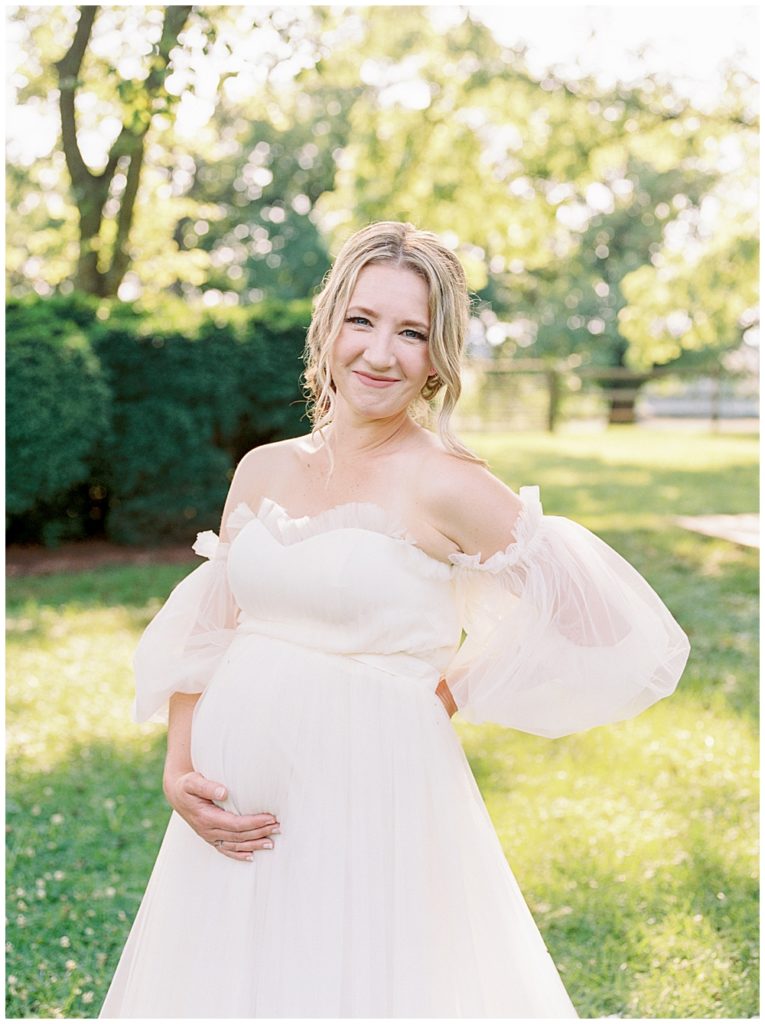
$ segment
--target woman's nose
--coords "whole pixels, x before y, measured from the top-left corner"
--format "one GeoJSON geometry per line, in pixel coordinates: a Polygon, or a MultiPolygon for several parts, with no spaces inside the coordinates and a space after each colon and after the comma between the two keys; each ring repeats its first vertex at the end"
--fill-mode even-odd
{"type": "Polygon", "coordinates": [[[370,333],[364,355],[370,367],[382,369],[391,366],[394,361],[393,340],[391,334],[384,329],[378,328],[370,333]]]}

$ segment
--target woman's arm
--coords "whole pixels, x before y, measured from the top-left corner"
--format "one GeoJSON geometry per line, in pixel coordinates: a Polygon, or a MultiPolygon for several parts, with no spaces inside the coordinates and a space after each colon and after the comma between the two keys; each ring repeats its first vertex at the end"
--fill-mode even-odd
{"type": "MultiPolygon", "coordinates": [[[[279,830],[279,823],[274,815],[268,812],[246,815],[239,815],[220,808],[214,801],[222,801],[228,796],[225,784],[208,779],[195,770],[191,758],[191,739],[193,715],[200,693],[174,692],[168,700],[167,748],[163,776],[163,790],[170,805],[200,837],[210,843],[223,840],[216,848],[225,855],[238,860],[251,860],[253,850],[269,848],[273,843],[268,837],[279,830]]],[[[261,482],[263,456],[254,449],[242,458],[237,466],[229,488],[221,518],[219,537],[226,544],[230,539],[226,527],[229,517],[240,501],[249,501],[261,482]]]]}
{"type": "Polygon", "coordinates": [[[445,678],[442,676],[435,691],[444,705],[450,718],[454,715],[458,709],[457,705],[449,688],[445,678]]]}
{"type": "Polygon", "coordinates": [[[163,778],[163,787],[166,797],[170,800],[171,791],[175,781],[181,776],[194,770],[190,757],[191,735],[191,726],[194,709],[202,693],[192,694],[175,693],[170,697],[169,704],[167,747],[163,778]]]}
{"type": "Polygon", "coordinates": [[[652,586],[617,551],[579,523],[558,515],[544,515],[537,485],[520,488],[521,515],[506,512],[508,547],[496,549],[492,533],[501,527],[475,520],[471,532],[479,539],[474,549],[463,545],[464,554],[452,555],[456,598],[465,639],[444,671],[461,716],[473,723],[491,722],[552,738],[631,718],[674,691],[691,650],[688,638],[652,586]]]}
{"type": "Polygon", "coordinates": [[[190,755],[192,718],[196,703],[201,694],[174,693],[170,698],[169,705],[167,748],[163,778],[163,790],[170,805],[202,839],[208,842],[223,841],[217,848],[224,855],[236,860],[251,860],[254,850],[271,848],[265,843],[273,844],[271,833],[279,831],[279,823],[273,814],[266,812],[250,815],[240,815],[226,811],[216,805],[213,800],[224,800],[227,794],[225,786],[217,781],[207,779],[193,768],[190,755]]]}
{"type": "MultiPolygon", "coordinates": [[[[508,531],[508,523],[514,524],[522,506],[519,496],[483,466],[449,455],[443,456],[437,472],[422,475],[423,487],[420,497],[421,504],[428,510],[428,518],[433,526],[456,543],[461,551],[471,553],[479,550],[486,556],[507,546],[513,536],[508,531]]],[[[442,676],[435,691],[443,703],[450,718],[459,710],[446,678],[442,676]]]]}

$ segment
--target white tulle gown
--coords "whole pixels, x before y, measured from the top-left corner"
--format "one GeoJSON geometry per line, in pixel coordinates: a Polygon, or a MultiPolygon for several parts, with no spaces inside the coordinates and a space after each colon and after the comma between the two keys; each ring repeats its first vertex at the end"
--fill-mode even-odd
{"type": "Polygon", "coordinates": [[[224,858],[173,812],[150,879],[99,1016],[106,1017],[578,1017],[510,868],[449,716],[434,690],[445,673],[463,718],[555,737],[633,716],[674,690],[688,658],[689,640],[653,589],[620,555],[584,527],[560,516],[543,515],[538,486],[520,488],[523,507],[513,527],[514,542],[486,561],[458,553],[447,565],[424,552],[390,514],[375,504],[351,503],[297,520],[268,497],[255,510],[242,502],[224,524],[227,542],[209,531],[199,534],[193,550],[209,558],[176,586],[143,635],[136,651],[136,721],[162,718],[172,691],[202,692],[192,724],[193,767],[229,788],[226,808],[239,813],[273,812],[282,824],[273,850],[256,851],[252,863],[224,858]]]}

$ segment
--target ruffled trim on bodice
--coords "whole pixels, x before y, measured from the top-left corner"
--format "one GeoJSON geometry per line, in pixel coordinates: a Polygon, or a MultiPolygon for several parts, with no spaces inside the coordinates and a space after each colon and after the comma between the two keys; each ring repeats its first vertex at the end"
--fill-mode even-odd
{"type": "Polygon", "coordinates": [[[530,555],[541,539],[542,532],[539,528],[543,520],[543,512],[538,485],[526,485],[519,488],[519,496],[523,504],[515,523],[515,540],[504,549],[497,552],[482,562],[481,553],[469,554],[460,552],[451,554],[449,558],[453,564],[464,569],[479,570],[497,574],[523,560],[530,555]]]}
{"type": "Polygon", "coordinates": [[[338,505],[317,514],[294,518],[289,515],[286,509],[268,497],[262,499],[258,517],[283,544],[297,543],[310,537],[340,529],[362,529],[383,534],[416,545],[415,538],[408,532],[404,524],[394,514],[374,503],[366,502],[350,502],[338,505]]]}
{"type": "Polygon", "coordinates": [[[436,579],[450,579],[454,568],[424,551],[399,517],[392,512],[372,502],[350,502],[337,505],[315,515],[292,517],[285,508],[271,498],[263,497],[256,513],[247,502],[240,502],[230,514],[226,522],[227,533],[231,539],[228,543],[221,540],[213,530],[199,532],[192,548],[196,553],[213,560],[226,559],[230,545],[244,526],[253,519],[258,519],[278,542],[286,546],[301,542],[311,537],[341,529],[356,529],[380,534],[400,542],[405,557],[417,560],[420,573],[436,579]]]}
{"type": "Polygon", "coordinates": [[[262,499],[256,513],[246,502],[240,502],[229,515],[226,524],[230,542],[223,542],[213,530],[199,532],[192,548],[198,554],[213,560],[225,560],[231,543],[244,526],[253,519],[259,519],[277,541],[285,545],[298,543],[310,537],[340,529],[359,529],[382,534],[402,542],[402,547],[413,557],[422,559],[422,564],[435,578],[448,578],[455,569],[479,570],[497,574],[523,560],[533,552],[542,535],[543,512],[538,485],[525,485],[518,490],[522,505],[515,523],[515,540],[482,562],[480,553],[468,554],[461,552],[451,553],[447,564],[424,551],[399,517],[390,511],[372,502],[349,502],[337,505],[315,515],[292,517],[283,506],[267,496],[262,499]]]}
{"type": "Polygon", "coordinates": [[[228,542],[220,540],[218,534],[211,530],[198,532],[192,549],[195,553],[212,560],[225,560],[230,544],[240,531],[251,519],[255,518],[255,514],[246,503],[240,502],[236,508],[229,515],[226,524],[228,535],[232,539],[228,542]]]}
{"type": "MultiPolygon", "coordinates": [[[[246,505],[247,511],[262,522],[276,540],[287,546],[301,542],[311,537],[338,530],[354,529],[380,534],[400,542],[405,557],[417,560],[420,571],[432,578],[449,579],[453,571],[452,566],[430,555],[421,548],[402,520],[394,513],[372,502],[349,502],[340,504],[316,514],[293,518],[285,508],[272,499],[264,496],[256,514],[246,505]]],[[[236,511],[242,508],[242,502],[236,511]]]]}

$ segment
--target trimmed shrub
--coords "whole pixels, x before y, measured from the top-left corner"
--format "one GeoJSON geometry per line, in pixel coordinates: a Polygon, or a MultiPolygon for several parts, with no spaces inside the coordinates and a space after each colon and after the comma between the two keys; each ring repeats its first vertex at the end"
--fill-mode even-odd
{"type": "Polygon", "coordinates": [[[95,344],[112,392],[114,433],[108,528],[110,537],[124,543],[188,540],[195,530],[220,527],[220,514],[235,465],[246,452],[259,444],[307,431],[307,424],[301,420],[305,407],[300,388],[305,333],[310,319],[310,302],[295,302],[282,306],[270,305],[219,312],[201,317],[193,329],[174,330],[158,310],[144,320],[106,320],[97,332],[95,344]]]}
{"type": "Polygon", "coordinates": [[[110,439],[110,392],[88,336],[88,328],[95,320],[95,304],[79,296],[76,300],[40,301],[13,301],[8,304],[6,318],[6,523],[9,539],[25,540],[42,537],[47,544],[54,545],[63,537],[82,537],[87,531],[87,522],[82,520],[71,504],[79,486],[87,487],[99,448],[110,439]]]}
{"type": "Polygon", "coordinates": [[[271,302],[244,309],[196,311],[172,298],[147,312],[120,302],[101,302],[77,295],[64,298],[23,300],[8,305],[8,495],[9,539],[54,542],[60,537],[84,536],[99,531],[126,545],[187,541],[197,529],[218,528],[222,506],[236,463],[251,447],[308,431],[300,382],[304,342],[311,311],[310,301],[271,302]]]}

